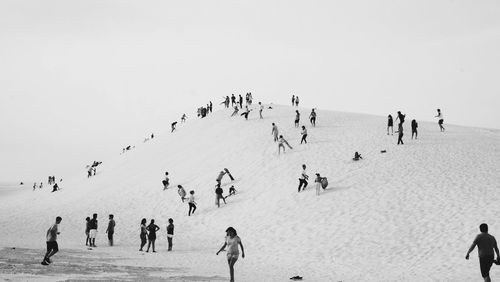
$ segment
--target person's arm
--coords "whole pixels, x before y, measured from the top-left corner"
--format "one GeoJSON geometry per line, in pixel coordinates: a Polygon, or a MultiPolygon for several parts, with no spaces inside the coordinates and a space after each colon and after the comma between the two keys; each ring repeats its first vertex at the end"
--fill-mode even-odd
{"type": "Polygon", "coordinates": [[[465,258],[468,260],[469,259],[469,255],[474,249],[477,243],[477,236],[476,239],[475,238],[467,253],[465,258]]]}
{"type": "Polygon", "coordinates": [[[108,224],[108,226],[106,230],[106,233],[108,233],[109,228],[110,230],[110,224],[112,223],[108,224]]]}
{"type": "Polygon", "coordinates": [[[496,240],[494,237],[494,249],[496,253],[497,257],[497,261],[499,261],[500,257],[500,255],[496,240]]]}
{"type": "Polygon", "coordinates": [[[245,258],[245,254],[243,245],[242,244],[241,240],[240,239],[239,244],[240,245],[242,252],[242,258],[245,258]]]}
{"type": "Polygon", "coordinates": [[[227,244],[226,241],[222,247],[221,247],[219,251],[218,250],[216,254],[217,256],[220,252],[224,250],[227,244]]]}
{"type": "Polygon", "coordinates": [[[160,230],[160,227],[156,225],[155,227],[156,231],[160,230]]]}

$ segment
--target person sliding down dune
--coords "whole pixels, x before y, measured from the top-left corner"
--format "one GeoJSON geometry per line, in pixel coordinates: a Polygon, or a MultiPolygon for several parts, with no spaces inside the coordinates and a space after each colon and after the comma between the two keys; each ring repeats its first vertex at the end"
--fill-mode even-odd
{"type": "Polygon", "coordinates": [[[287,140],[284,139],[282,135],[281,134],[278,140],[278,154],[280,155],[281,148],[283,148],[284,153],[285,152],[285,148],[284,144],[285,144],[291,149],[293,149],[289,144],[287,141],[287,140]]]}

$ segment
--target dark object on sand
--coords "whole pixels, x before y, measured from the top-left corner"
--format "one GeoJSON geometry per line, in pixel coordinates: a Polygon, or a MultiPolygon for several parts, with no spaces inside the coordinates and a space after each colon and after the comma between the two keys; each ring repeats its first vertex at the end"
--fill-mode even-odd
{"type": "Polygon", "coordinates": [[[300,276],[293,276],[295,277],[291,277],[290,280],[295,280],[296,281],[304,279],[300,276]]]}
{"type": "Polygon", "coordinates": [[[386,150],[382,150],[379,152],[383,153],[386,153],[386,150]]]}

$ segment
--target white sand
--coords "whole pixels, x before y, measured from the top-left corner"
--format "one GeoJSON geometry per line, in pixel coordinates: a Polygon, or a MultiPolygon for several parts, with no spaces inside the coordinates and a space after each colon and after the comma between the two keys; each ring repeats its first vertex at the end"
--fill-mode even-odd
{"type": "MultiPolygon", "coordinates": [[[[411,141],[410,116],[405,121],[405,146],[396,146],[397,137],[385,135],[386,118],[366,115],[318,111],[317,128],[311,128],[306,118],[311,110],[301,108],[302,122],[309,130],[308,145],[299,145],[301,131],[293,127],[294,108],[275,105],[273,110],[264,110],[265,120],[258,120],[258,111],[252,111],[247,122],[241,117],[228,118],[232,110],[217,111],[207,118],[189,121],[172,134],[166,132],[124,154],[103,162],[94,178],[88,179],[83,169],[79,178],[65,179],[58,193],[49,193],[49,187],[33,192],[29,189],[0,196],[0,246],[37,248],[43,253],[45,232],[58,214],[63,217],[59,242],[62,254],[67,249],[84,250],[85,217],[99,213],[98,251],[118,258],[116,264],[175,268],[178,272],[159,273],[159,277],[168,278],[188,273],[202,277],[229,277],[225,254],[214,255],[224,241],[225,229],[229,226],[235,227],[243,242],[247,257],[238,261],[235,266],[237,281],[287,281],[290,276],[300,275],[307,281],[481,281],[476,251],[468,262],[463,258],[482,221],[490,223],[490,234],[500,236],[500,224],[497,219],[500,211],[500,135],[498,131],[446,125],[447,131],[441,134],[436,123],[419,123],[419,141],[411,141]],[[214,204],[214,188],[216,175],[224,167],[228,168],[236,179],[234,184],[239,193],[219,209],[214,204]],[[155,219],[161,228],[157,242],[158,254],[139,254],[139,223],[142,217],[155,219]],[[198,206],[195,216],[187,217],[187,204],[181,203],[176,187],[163,192],[161,182],[165,171],[170,171],[171,187],[181,184],[188,190],[195,189],[198,206]],[[277,123],[280,131],[294,148],[279,156],[271,135],[271,122],[277,123]],[[116,247],[106,247],[105,231],[108,213],[114,213],[116,222],[116,247]],[[316,171],[329,178],[330,186],[319,197],[315,195],[313,181],[316,171]],[[165,227],[170,216],[175,222],[174,252],[167,254],[165,227]],[[307,164],[311,182],[306,192],[296,193],[302,163],[307,164]],[[355,151],[359,151],[365,159],[357,163],[351,160],[355,151]]],[[[222,181],[226,195],[230,185],[227,175],[222,181]]],[[[492,267],[492,279],[500,276],[499,268],[492,267]]]]}

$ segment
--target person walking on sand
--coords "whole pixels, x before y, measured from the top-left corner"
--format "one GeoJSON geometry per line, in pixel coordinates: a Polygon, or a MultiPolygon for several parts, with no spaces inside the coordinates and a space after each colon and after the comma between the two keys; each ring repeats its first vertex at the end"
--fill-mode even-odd
{"type": "Polygon", "coordinates": [[[490,282],[491,280],[489,273],[491,267],[493,263],[498,264],[500,263],[500,256],[499,251],[495,237],[489,234],[488,233],[488,226],[486,223],[482,223],[479,227],[481,233],[477,235],[469,249],[466,255],[466,260],[468,260],[470,254],[477,245],[478,249],[478,253],[480,266],[480,270],[483,278],[485,282],[490,282]],[[494,258],[494,252],[496,253],[497,259],[495,262],[494,258]]]}
{"type": "Polygon", "coordinates": [[[108,235],[109,246],[113,246],[113,238],[115,225],[116,225],[114,220],[114,216],[115,215],[111,214],[109,216],[109,221],[108,226],[106,232],[108,235]]]}
{"type": "Polygon", "coordinates": [[[251,110],[248,109],[248,106],[246,106],[246,110],[241,114],[240,115],[240,116],[244,116],[246,120],[248,120],[248,116],[251,110]]]}
{"type": "Polygon", "coordinates": [[[176,121],[172,123],[171,126],[171,133],[175,131],[176,129],[176,127],[177,121],[176,121]]]}
{"type": "Polygon", "coordinates": [[[184,113],[181,118],[181,123],[184,123],[186,121],[187,115],[184,113]]]}
{"type": "Polygon", "coordinates": [[[284,147],[285,143],[290,149],[293,149],[289,144],[287,141],[287,140],[284,139],[282,135],[281,134],[278,140],[278,154],[280,155],[281,148],[283,148],[284,153],[285,151],[285,145],[284,147]]]}
{"type": "Polygon", "coordinates": [[[225,197],[224,199],[223,193],[223,189],[218,185],[217,185],[215,190],[216,198],[216,205],[217,205],[219,209],[220,207],[220,201],[221,199],[225,202],[223,203],[226,204],[225,197]]]}
{"type": "Polygon", "coordinates": [[[403,137],[403,127],[402,123],[399,123],[398,126],[398,132],[397,130],[398,136],[398,141],[397,145],[402,144],[404,144],[402,139],[403,137]]]}
{"type": "Polygon", "coordinates": [[[317,114],[316,113],[314,108],[313,108],[310,114],[309,119],[310,117],[310,122],[313,127],[315,127],[316,117],[317,114]]]}
{"type": "Polygon", "coordinates": [[[306,166],[304,163],[302,166],[302,170],[301,174],[299,178],[299,181],[298,192],[300,192],[302,187],[302,192],[306,188],[308,184],[307,179],[308,181],[308,176],[306,172],[306,166]]]}
{"type": "Polygon", "coordinates": [[[146,217],[141,220],[140,230],[141,229],[140,233],[140,237],[141,241],[140,250],[138,251],[143,251],[143,247],[146,245],[147,241],[147,235],[148,235],[146,223],[147,223],[146,217]]]}
{"type": "Polygon", "coordinates": [[[418,129],[418,124],[414,118],[411,123],[412,135],[412,140],[415,137],[416,140],[418,135],[417,127],[418,129]]]}
{"type": "Polygon", "coordinates": [[[234,104],[236,104],[236,98],[234,94],[232,94],[231,97],[231,105],[233,108],[234,104]]]}
{"type": "Polygon", "coordinates": [[[186,198],[186,192],[184,188],[180,185],[176,186],[178,187],[178,193],[181,198],[181,199],[183,203],[186,198]]]}
{"type": "Polygon", "coordinates": [[[307,145],[307,139],[306,141],[307,135],[307,130],[304,125],[303,127],[302,125],[302,129],[301,133],[302,137],[300,144],[302,144],[304,141],[307,145]]]}
{"type": "Polygon", "coordinates": [[[161,229],[160,228],[160,227],[155,224],[155,220],[153,219],[151,219],[150,223],[147,227],[148,235],[148,246],[146,252],[149,252],[150,247],[152,246],[152,252],[156,252],[155,249],[156,232],[161,229]]]}
{"type": "Polygon", "coordinates": [[[231,117],[232,117],[238,114],[239,110],[238,106],[236,105],[234,108],[234,110],[232,114],[231,113],[231,117]]]}
{"type": "Polygon", "coordinates": [[[174,228],[173,219],[171,218],[169,218],[168,223],[169,221],[169,226],[168,224],[166,228],[167,232],[168,247],[168,251],[172,251],[172,244],[174,233],[174,228]]]}
{"type": "Polygon", "coordinates": [[[299,127],[300,115],[299,111],[297,109],[296,111],[295,121],[294,124],[295,122],[295,127],[297,128],[299,127]]]}
{"type": "Polygon", "coordinates": [[[299,98],[300,97],[296,96],[295,101],[296,107],[298,107],[299,103],[299,98]]]}
{"type": "Polygon", "coordinates": [[[41,263],[43,265],[47,265],[53,262],[49,259],[58,252],[57,235],[59,235],[58,227],[62,220],[61,216],[57,216],[55,224],[52,225],[47,231],[46,236],[46,240],[47,250],[43,260],[41,263]]]}
{"type": "Polygon", "coordinates": [[[387,131],[387,135],[389,135],[389,129],[391,129],[391,134],[392,136],[394,132],[393,129],[393,119],[392,115],[389,114],[388,116],[387,131]]]}
{"type": "Polygon", "coordinates": [[[295,106],[295,95],[292,95],[292,106],[295,106]]]}
{"type": "Polygon", "coordinates": [[[240,108],[242,108],[243,98],[240,93],[239,96],[239,104],[240,108]]]}
{"type": "Polygon", "coordinates": [[[194,191],[192,190],[191,189],[188,203],[189,207],[188,216],[189,216],[195,212],[196,208],[196,204],[194,195],[194,191]]]}
{"type": "Polygon", "coordinates": [[[259,104],[259,111],[260,119],[263,119],[262,112],[264,108],[264,107],[261,102],[257,103],[259,104]]]}
{"type": "Polygon", "coordinates": [[[84,245],[88,246],[90,243],[90,239],[89,235],[90,229],[90,217],[87,217],[86,220],[86,226],[85,230],[86,238],[86,244],[84,245]]]}
{"type": "Polygon", "coordinates": [[[437,109],[437,115],[434,117],[438,118],[438,124],[440,128],[440,131],[443,132],[445,131],[445,128],[443,126],[444,119],[443,114],[442,114],[440,109],[437,109]]]}
{"type": "Polygon", "coordinates": [[[92,218],[89,223],[90,227],[89,236],[91,241],[90,247],[96,247],[95,242],[96,237],[97,233],[98,225],[97,215],[98,214],[94,213],[92,218]]]}
{"type": "Polygon", "coordinates": [[[272,123],[272,134],[274,137],[274,142],[277,142],[279,138],[278,135],[279,137],[278,132],[278,127],[274,124],[276,123],[272,123]]]}
{"type": "Polygon", "coordinates": [[[35,191],[37,186],[36,185],[36,181],[33,185],[33,191],[35,191]]]}
{"type": "Polygon", "coordinates": [[[230,273],[230,282],[235,282],[234,273],[234,266],[239,256],[239,250],[238,246],[241,246],[242,258],[245,258],[244,248],[240,238],[237,234],[236,230],[232,227],[228,227],[226,231],[226,237],[224,245],[220,249],[216,254],[217,255],[222,251],[224,251],[226,247],[228,248],[227,253],[227,257],[230,273]]]}

